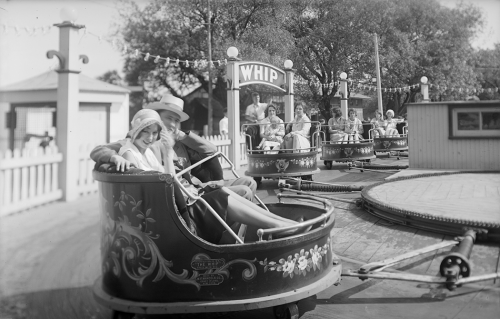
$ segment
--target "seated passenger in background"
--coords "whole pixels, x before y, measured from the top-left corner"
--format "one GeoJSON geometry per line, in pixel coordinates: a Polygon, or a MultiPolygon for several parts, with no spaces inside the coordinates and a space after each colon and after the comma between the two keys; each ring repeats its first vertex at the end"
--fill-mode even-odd
{"type": "Polygon", "coordinates": [[[261,123],[260,128],[260,135],[262,139],[260,144],[258,147],[259,149],[268,150],[272,149],[276,152],[269,152],[269,154],[276,154],[278,149],[280,148],[281,143],[283,143],[283,137],[285,133],[283,122],[280,118],[276,116],[276,109],[274,105],[270,104],[267,109],[268,115],[261,123]]]}
{"type": "Polygon", "coordinates": [[[372,125],[374,129],[374,133],[375,137],[381,137],[385,135],[386,133],[385,129],[387,124],[385,120],[383,119],[383,115],[381,111],[376,111],[375,113],[376,117],[371,120],[372,125]]]}
{"type": "Polygon", "coordinates": [[[387,119],[386,133],[384,134],[387,136],[395,136],[400,137],[399,133],[397,129],[397,123],[403,122],[405,120],[401,119],[395,119],[394,116],[394,111],[389,109],[386,113],[387,119]]]}
{"type": "Polygon", "coordinates": [[[349,143],[359,143],[360,140],[364,140],[361,134],[364,132],[362,122],[357,118],[357,114],[355,110],[351,108],[351,109],[348,110],[348,119],[346,120],[345,131],[348,135],[349,143]]]}
{"type": "Polygon", "coordinates": [[[330,134],[330,142],[347,142],[348,137],[344,130],[345,130],[345,124],[346,122],[342,115],[340,108],[336,107],[331,110],[332,118],[329,119],[328,124],[328,131],[330,134]]]}
{"type": "Polygon", "coordinates": [[[307,116],[304,111],[305,103],[300,101],[295,108],[295,112],[296,116],[292,122],[287,124],[286,131],[290,130],[290,133],[286,134],[284,138],[284,149],[293,149],[293,152],[309,152],[311,146],[309,141],[311,124],[310,120],[307,116]]]}

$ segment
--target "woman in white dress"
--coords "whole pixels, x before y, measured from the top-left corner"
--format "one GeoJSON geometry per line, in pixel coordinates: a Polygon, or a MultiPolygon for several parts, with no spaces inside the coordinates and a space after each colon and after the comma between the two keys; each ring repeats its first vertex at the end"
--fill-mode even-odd
{"type": "Polygon", "coordinates": [[[345,132],[346,120],[342,117],[342,113],[340,108],[336,107],[331,110],[332,118],[329,119],[328,124],[328,131],[330,134],[330,142],[337,142],[335,143],[343,142],[347,142],[348,138],[347,134],[345,132]]]}
{"type": "Polygon", "coordinates": [[[356,116],[357,114],[355,110],[351,108],[351,109],[348,110],[348,117],[346,121],[345,131],[349,136],[349,143],[359,143],[359,141],[363,139],[362,135],[361,135],[364,131],[362,123],[356,116]]]}
{"type": "Polygon", "coordinates": [[[292,122],[287,124],[287,131],[290,130],[290,133],[286,134],[284,138],[284,143],[285,149],[293,149],[293,152],[309,152],[311,146],[309,141],[311,124],[310,120],[307,116],[304,111],[304,103],[302,102],[295,107],[295,112],[296,116],[292,122]]]}
{"type": "Polygon", "coordinates": [[[394,136],[400,137],[399,133],[397,129],[397,123],[403,122],[405,120],[395,119],[394,116],[394,111],[389,109],[386,113],[387,118],[386,135],[387,136],[394,136]]]}
{"type": "Polygon", "coordinates": [[[383,118],[383,113],[379,111],[375,111],[376,117],[371,120],[372,125],[374,129],[374,133],[375,137],[381,137],[385,135],[386,133],[386,129],[387,123],[383,118]]]}

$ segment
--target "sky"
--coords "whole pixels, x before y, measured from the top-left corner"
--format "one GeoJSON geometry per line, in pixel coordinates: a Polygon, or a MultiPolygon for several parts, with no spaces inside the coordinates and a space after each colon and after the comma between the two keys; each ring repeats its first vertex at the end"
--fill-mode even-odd
{"type": "MultiPolygon", "coordinates": [[[[79,33],[78,54],[86,54],[89,58],[89,64],[81,64],[81,72],[91,77],[96,77],[110,70],[118,70],[122,75],[123,61],[120,51],[113,47],[111,43],[101,39],[108,39],[114,29],[114,25],[120,22],[117,9],[119,4],[116,0],[0,0],[0,87],[22,81],[56,68],[58,63],[57,58],[49,59],[45,56],[48,50],[58,50],[58,27],[52,27],[49,32],[48,26],[62,22],[60,15],[61,9],[65,7],[73,7],[78,13],[76,24],[86,25],[87,34],[79,33]],[[33,35],[33,28],[38,28],[37,32],[33,35]]],[[[481,36],[476,39],[473,44],[476,48],[493,48],[494,43],[500,43],[500,0],[464,0],[479,7],[483,12],[486,21],[486,25],[481,36]]],[[[444,5],[452,7],[461,0],[438,0],[444,5]]],[[[145,4],[148,0],[135,0],[140,4],[145,4]]],[[[156,55],[162,52],[150,52],[156,55]]]]}

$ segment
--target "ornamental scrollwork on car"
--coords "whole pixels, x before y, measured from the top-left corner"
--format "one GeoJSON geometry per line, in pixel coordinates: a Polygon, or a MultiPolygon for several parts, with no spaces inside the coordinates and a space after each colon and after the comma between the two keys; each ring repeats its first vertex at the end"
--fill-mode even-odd
{"type": "Polygon", "coordinates": [[[102,264],[103,272],[111,271],[115,276],[119,277],[123,274],[135,282],[141,288],[146,278],[154,275],[152,282],[158,282],[165,277],[178,284],[186,284],[195,286],[199,292],[201,286],[218,285],[231,276],[228,269],[232,264],[241,263],[247,265],[242,274],[242,278],[247,281],[252,280],[257,273],[254,263],[257,259],[251,260],[237,259],[227,262],[222,259],[214,263],[207,254],[197,254],[192,259],[192,272],[184,269],[178,274],[171,270],[175,261],[168,260],[163,256],[154,240],[160,239],[160,235],[147,230],[149,224],[157,222],[152,218],[153,214],[151,207],[144,212],[140,210],[142,206],[142,200],[137,201],[131,196],[121,191],[119,198],[114,204],[122,213],[123,217],[118,217],[118,220],[113,220],[108,213],[106,218],[102,224],[102,234],[101,249],[103,256],[102,260],[107,260],[102,264]],[[138,226],[133,225],[128,217],[134,214],[140,221],[138,226]],[[108,255],[111,260],[111,265],[108,260],[108,255]]]}

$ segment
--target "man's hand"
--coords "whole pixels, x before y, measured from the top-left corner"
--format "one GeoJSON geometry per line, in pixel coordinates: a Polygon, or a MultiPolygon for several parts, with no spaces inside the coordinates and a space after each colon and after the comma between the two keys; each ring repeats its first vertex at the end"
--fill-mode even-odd
{"type": "Polygon", "coordinates": [[[169,136],[171,136],[176,142],[181,140],[185,138],[186,134],[182,131],[176,128],[175,129],[167,128],[166,130],[162,130],[160,133],[160,138],[163,140],[169,140],[169,136]]]}
{"type": "Polygon", "coordinates": [[[134,167],[134,164],[119,155],[114,155],[110,158],[110,162],[115,164],[116,166],[117,171],[125,172],[125,171],[130,169],[130,167],[134,167]]]}

